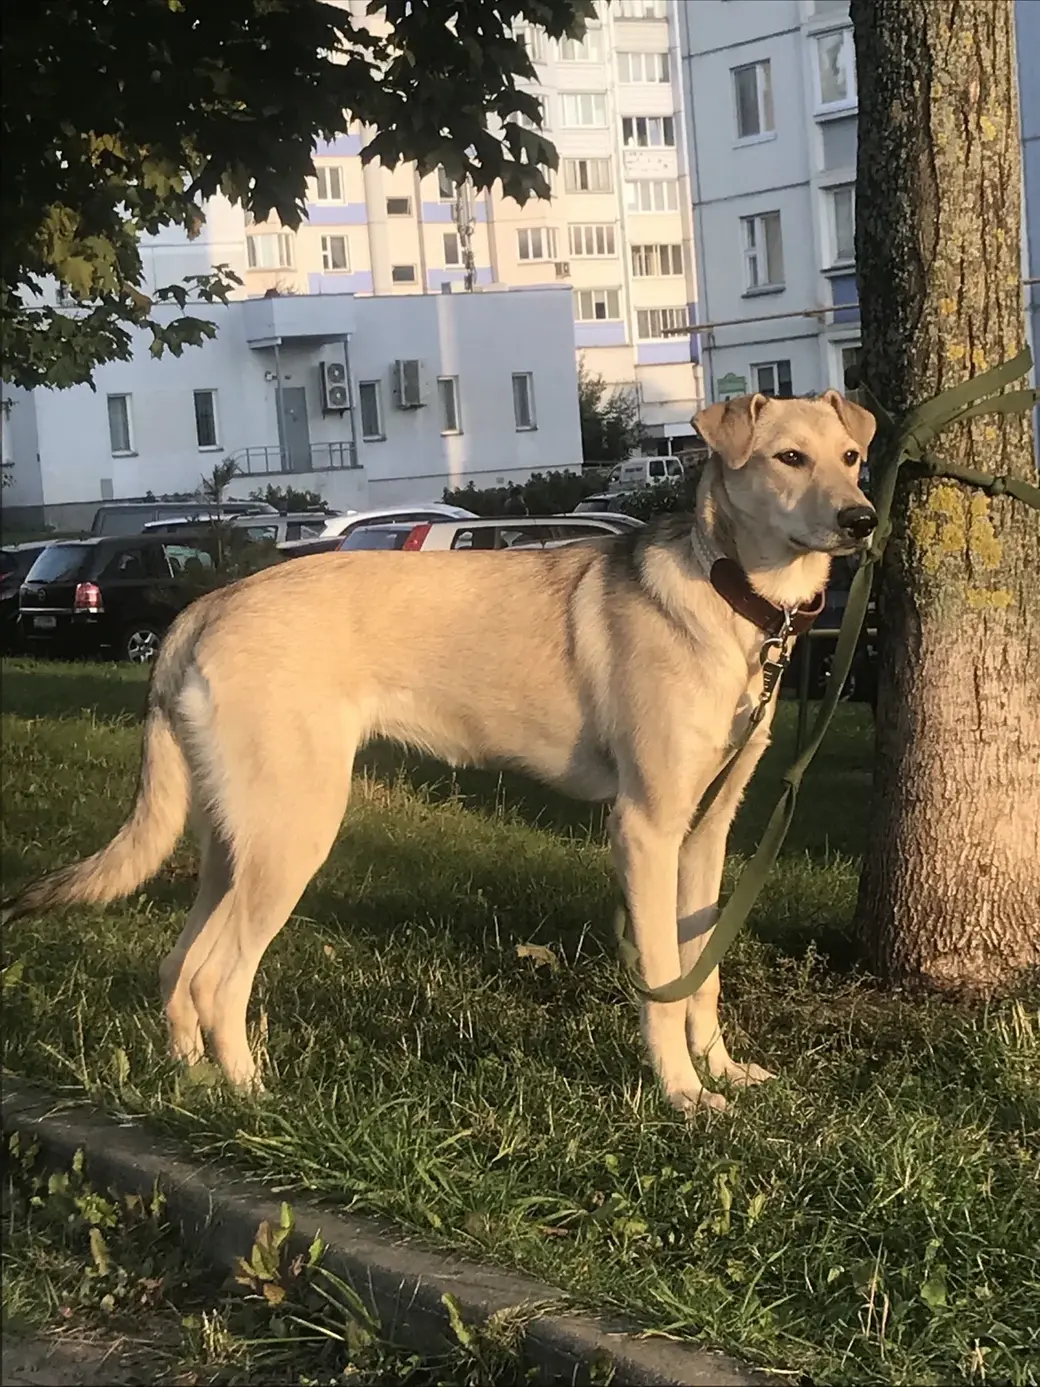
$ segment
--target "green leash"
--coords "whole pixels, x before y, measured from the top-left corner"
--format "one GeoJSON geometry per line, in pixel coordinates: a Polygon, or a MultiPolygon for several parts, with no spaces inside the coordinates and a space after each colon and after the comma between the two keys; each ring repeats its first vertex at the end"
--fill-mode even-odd
{"type": "MultiPolygon", "coordinates": [[[[899,425],[872,399],[870,403],[883,435],[876,507],[878,522],[873,541],[852,581],[827,688],[807,745],[782,777],[783,789],[754,855],[741,874],[698,960],[687,973],[655,989],[643,982],[626,907],[620,906],[614,919],[620,959],[633,988],[646,1000],[674,1003],[694,995],[718,964],[751,912],[776,861],[793,818],[801,782],[826,734],[854,659],[859,638],[867,613],[874,574],[891,532],[891,516],[899,470],[906,461],[919,465],[928,476],[944,476],[984,489],[992,495],[1008,495],[1040,510],[1040,488],[1016,478],[994,476],[938,461],[928,451],[931,441],[945,428],[983,415],[1023,413],[1040,403],[1040,391],[1031,388],[995,394],[1030,371],[1032,357],[1028,347],[1014,359],[959,384],[911,411],[899,425]]],[[[720,792],[758,723],[752,723],[702,797],[692,827],[701,822],[720,792]]]]}

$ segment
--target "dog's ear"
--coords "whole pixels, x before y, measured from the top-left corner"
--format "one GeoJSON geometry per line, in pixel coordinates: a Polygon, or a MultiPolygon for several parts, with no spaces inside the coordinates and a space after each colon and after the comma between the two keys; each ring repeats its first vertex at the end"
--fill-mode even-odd
{"type": "Polygon", "coordinates": [[[726,465],[736,468],[742,467],[747,461],[752,450],[755,425],[763,407],[767,404],[767,397],[759,393],[738,397],[707,407],[694,416],[692,422],[710,448],[721,456],[726,465]]]}
{"type": "Polygon", "coordinates": [[[876,420],[870,412],[857,404],[847,399],[834,389],[829,389],[820,397],[834,409],[846,430],[859,446],[861,452],[865,457],[876,430],[876,420]]]}

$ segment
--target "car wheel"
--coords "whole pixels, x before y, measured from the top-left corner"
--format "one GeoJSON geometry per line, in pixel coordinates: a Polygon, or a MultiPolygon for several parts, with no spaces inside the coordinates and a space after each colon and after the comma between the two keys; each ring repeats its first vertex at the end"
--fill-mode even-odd
{"type": "Polygon", "coordinates": [[[140,664],[148,664],[153,660],[159,649],[164,631],[145,620],[134,623],[125,630],[120,646],[120,657],[131,663],[140,664]]]}

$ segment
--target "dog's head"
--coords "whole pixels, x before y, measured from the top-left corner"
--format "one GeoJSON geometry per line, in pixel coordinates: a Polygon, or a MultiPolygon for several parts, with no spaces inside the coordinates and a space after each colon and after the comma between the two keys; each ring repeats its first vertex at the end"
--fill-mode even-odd
{"type": "Polygon", "coordinates": [[[860,469],[876,427],[872,414],[830,389],[818,398],[768,398],[760,394],[747,395],[705,408],[692,420],[703,438],[722,461],[726,498],[742,524],[756,533],[772,535],[795,552],[852,553],[876,528],[877,514],[859,486],[860,469]]]}

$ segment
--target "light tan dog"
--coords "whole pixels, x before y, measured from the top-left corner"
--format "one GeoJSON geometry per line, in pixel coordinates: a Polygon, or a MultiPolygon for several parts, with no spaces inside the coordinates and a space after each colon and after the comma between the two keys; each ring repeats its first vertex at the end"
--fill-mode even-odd
{"type": "MultiPolygon", "coordinates": [[[[832,391],[817,399],[777,400],[754,395],[706,408],[694,421],[713,452],[699,485],[696,517],[672,516],[641,531],[537,554],[324,554],[273,568],[199,599],[173,623],[157,659],[149,695],[139,787],[131,816],[110,844],[86,860],[29,886],[7,909],[9,914],[123,897],[161,868],[191,816],[202,850],[198,895],[182,934],[159,970],[173,1053],[189,1061],[202,1055],[204,1038],[232,1082],[250,1086],[257,1075],[246,1032],[247,1007],[259,961],[334,844],[347,805],[355,752],[364,741],[381,736],[417,747],[452,764],[514,766],[577,797],[614,801],[610,841],[647,983],[658,987],[694,964],[713,928],[729,826],[745,785],[768,741],[770,715],[762,719],[715,804],[691,833],[693,811],[760,701],[762,644],[783,613],[815,601],[826,584],[832,554],[851,552],[877,522],[857,480],[875,425],[868,413],[832,391]]],[[[769,1077],[763,1069],[731,1061],[719,1032],[717,969],[690,1002],[645,1005],[642,1029],[667,1099],[680,1108],[725,1105],[721,1095],[704,1090],[694,1059],[715,1077],[745,1084],[769,1077]]]]}

